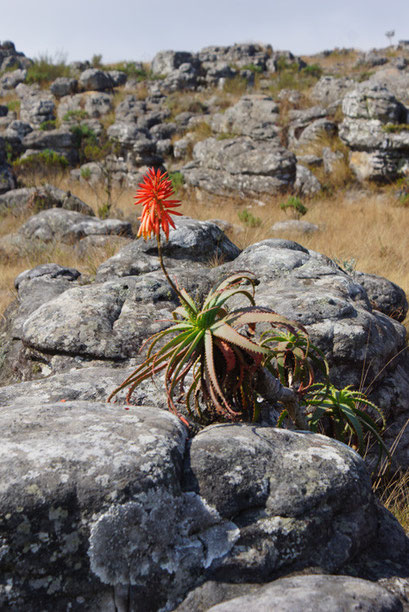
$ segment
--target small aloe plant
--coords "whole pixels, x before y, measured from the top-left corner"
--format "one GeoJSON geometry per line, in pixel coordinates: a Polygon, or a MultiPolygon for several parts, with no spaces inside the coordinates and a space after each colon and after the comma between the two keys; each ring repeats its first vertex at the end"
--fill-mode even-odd
{"type": "Polygon", "coordinates": [[[340,390],[331,384],[315,384],[310,390],[305,399],[307,405],[309,428],[314,432],[321,432],[351,446],[361,454],[365,454],[365,438],[367,433],[377,443],[379,452],[379,460],[384,452],[389,456],[389,452],[382,439],[381,434],[386,425],[385,417],[381,409],[372,402],[362,393],[352,389],[348,386],[340,390]],[[382,425],[380,429],[377,423],[367,412],[368,408],[377,413],[382,421],[382,425]]]}

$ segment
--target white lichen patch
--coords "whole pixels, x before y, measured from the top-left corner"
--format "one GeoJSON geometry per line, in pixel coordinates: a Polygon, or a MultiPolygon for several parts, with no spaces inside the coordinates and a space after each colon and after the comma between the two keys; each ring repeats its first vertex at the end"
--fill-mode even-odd
{"type": "Polygon", "coordinates": [[[237,465],[232,471],[231,471],[225,474],[224,477],[228,482],[229,484],[234,485],[238,485],[242,483],[243,481],[243,471],[242,466],[237,465]]]}

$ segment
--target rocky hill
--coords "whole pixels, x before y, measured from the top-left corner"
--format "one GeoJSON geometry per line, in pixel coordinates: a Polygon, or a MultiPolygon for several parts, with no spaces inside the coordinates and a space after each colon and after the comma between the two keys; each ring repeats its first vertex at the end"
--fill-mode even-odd
{"type": "MultiPolygon", "coordinates": [[[[24,253],[56,241],[63,249],[84,252],[96,245],[114,244],[117,251],[88,276],[55,261],[22,272],[15,280],[17,298],[2,316],[0,332],[0,425],[0,609],[24,612],[41,610],[140,611],[334,610],[401,611],[409,609],[409,540],[403,528],[375,497],[365,462],[352,448],[319,434],[275,428],[274,407],[268,406],[260,423],[222,423],[210,425],[193,436],[178,418],[166,410],[166,394],[160,379],[138,386],[129,406],[121,393],[111,405],[105,399],[134,369],[143,340],[161,329],[179,303],[160,270],[155,241],[135,240],[134,227],[125,219],[97,218],[86,202],[54,186],[24,185],[29,172],[49,175],[54,167],[70,173],[73,181],[115,182],[134,186],[150,165],[180,172],[186,184],[204,193],[244,197],[283,192],[313,196],[332,185],[372,181],[375,185],[405,179],[409,161],[409,43],[367,53],[339,49],[306,59],[259,44],[206,48],[195,54],[178,51],[159,52],[149,66],[135,61],[116,66],[58,65],[28,59],[7,41],[0,45],[0,212],[3,219],[24,217],[15,231],[0,238],[0,259],[7,264],[24,253]]],[[[220,277],[245,269],[257,276],[256,302],[302,324],[328,360],[334,385],[361,387],[363,371],[370,382],[370,398],[381,407],[387,420],[385,442],[394,452],[394,467],[409,469],[409,361],[404,320],[409,306],[403,290],[383,277],[344,270],[336,262],[293,241],[273,238],[239,249],[216,223],[181,216],[163,248],[170,274],[191,294],[201,297],[220,277]]]]}

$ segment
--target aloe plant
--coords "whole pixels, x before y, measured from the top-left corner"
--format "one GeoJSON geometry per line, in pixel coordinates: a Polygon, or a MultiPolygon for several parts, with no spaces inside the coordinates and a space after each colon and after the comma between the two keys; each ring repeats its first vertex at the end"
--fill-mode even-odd
{"type": "Polygon", "coordinates": [[[257,373],[264,359],[271,358],[271,349],[254,341],[255,328],[258,323],[267,323],[274,327],[294,329],[294,324],[269,309],[255,306],[254,295],[255,276],[249,272],[239,272],[228,277],[210,292],[200,307],[184,289],[179,290],[182,304],[173,311],[173,325],[155,334],[147,341],[148,347],[145,361],[109,396],[108,401],[123,388],[128,387],[127,402],[140,382],[163,370],[169,410],[178,414],[174,398],[176,392],[182,397],[188,413],[203,422],[215,420],[257,420],[256,388],[257,373]],[[246,298],[251,306],[228,312],[226,302],[239,294],[246,298]],[[202,399],[206,408],[205,414],[202,399]]]}
{"type": "Polygon", "coordinates": [[[380,459],[384,451],[389,457],[389,452],[382,439],[381,434],[386,425],[385,417],[381,409],[372,402],[362,393],[352,389],[348,386],[340,390],[331,384],[316,384],[310,390],[305,399],[307,407],[309,426],[311,431],[324,433],[351,446],[361,454],[365,454],[365,438],[367,433],[378,446],[380,459]],[[367,412],[368,408],[379,415],[383,426],[379,427],[375,420],[367,412]]]}

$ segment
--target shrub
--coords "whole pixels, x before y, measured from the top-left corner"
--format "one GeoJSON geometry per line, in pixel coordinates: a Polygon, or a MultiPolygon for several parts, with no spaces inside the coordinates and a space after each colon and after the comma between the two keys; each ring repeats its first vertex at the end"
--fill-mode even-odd
{"type": "Polygon", "coordinates": [[[178,171],[174,172],[169,172],[169,177],[171,181],[173,189],[176,194],[184,185],[184,177],[182,173],[178,171]]]}
{"type": "Polygon", "coordinates": [[[47,131],[48,131],[52,130],[56,128],[56,120],[47,120],[49,121],[45,121],[40,124],[40,130],[47,131]]]}
{"type": "Polygon", "coordinates": [[[302,203],[299,197],[294,196],[290,196],[287,201],[280,204],[280,208],[286,212],[290,211],[293,217],[297,219],[306,214],[308,210],[302,203]]]}
{"type": "Polygon", "coordinates": [[[79,154],[80,162],[89,161],[89,159],[85,152],[86,148],[90,146],[96,146],[98,141],[95,133],[89,126],[85,125],[75,125],[70,128],[71,133],[73,134],[74,140],[74,145],[78,150],[79,154]]]}
{"type": "Polygon", "coordinates": [[[91,64],[93,68],[102,68],[102,54],[94,54],[91,59],[91,64]]]}
{"type": "Polygon", "coordinates": [[[69,111],[63,116],[62,120],[66,122],[73,121],[71,120],[80,121],[88,118],[88,114],[87,111],[80,109],[76,110],[73,110],[69,111]]]}
{"type": "Polygon", "coordinates": [[[259,227],[262,223],[262,219],[253,215],[253,214],[246,209],[243,210],[238,212],[238,216],[241,222],[248,227],[252,228],[259,227]]]}
{"type": "Polygon", "coordinates": [[[261,66],[250,63],[252,64],[247,64],[241,67],[241,70],[248,70],[255,73],[255,74],[264,72],[263,71],[263,69],[261,66]]]}
{"type": "Polygon", "coordinates": [[[11,112],[19,112],[21,104],[21,101],[19,100],[12,100],[8,102],[7,101],[6,105],[11,112]]]}

